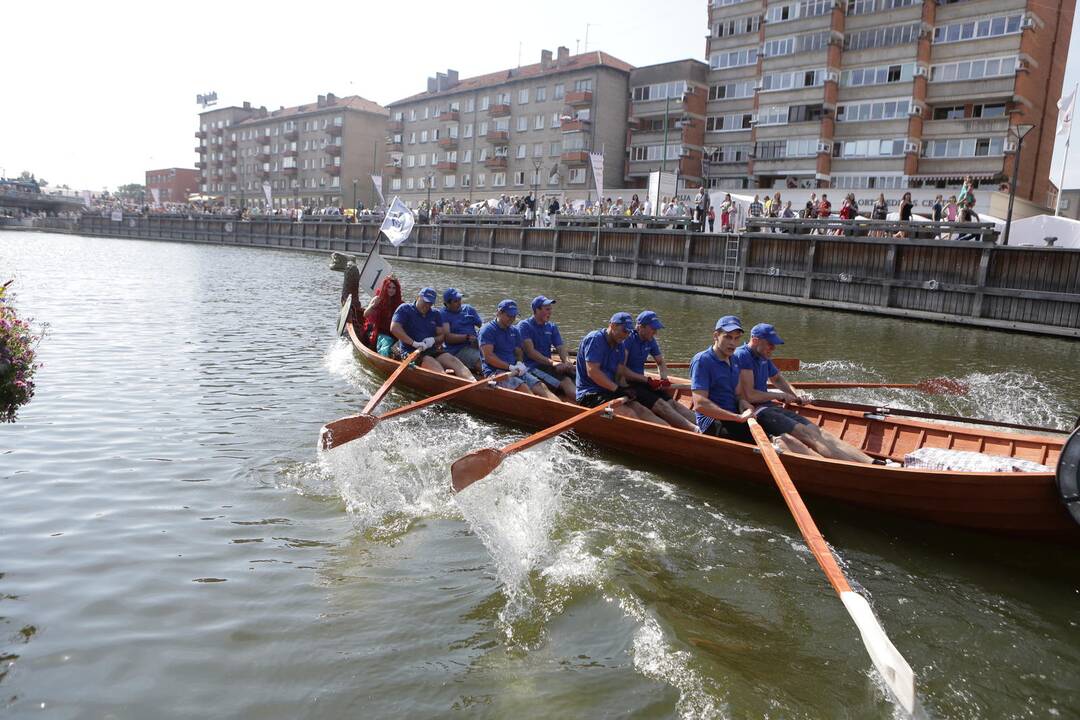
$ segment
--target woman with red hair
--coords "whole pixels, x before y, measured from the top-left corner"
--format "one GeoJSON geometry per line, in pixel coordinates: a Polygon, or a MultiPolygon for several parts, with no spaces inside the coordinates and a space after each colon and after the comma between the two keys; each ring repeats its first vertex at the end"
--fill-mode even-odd
{"type": "Polygon", "coordinates": [[[363,342],[374,349],[381,355],[389,357],[395,340],[389,331],[394,312],[402,302],[400,285],[396,277],[389,274],[383,281],[379,289],[364,311],[363,342]]]}

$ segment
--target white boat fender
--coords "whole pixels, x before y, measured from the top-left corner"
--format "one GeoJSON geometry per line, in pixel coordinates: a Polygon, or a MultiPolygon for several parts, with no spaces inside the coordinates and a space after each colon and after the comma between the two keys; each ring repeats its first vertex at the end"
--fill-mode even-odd
{"type": "Polygon", "coordinates": [[[1080,525],[1080,425],[1072,433],[1064,445],[1057,464],[1056,477],[1060,497],[1074,520],[1080,525]]]}

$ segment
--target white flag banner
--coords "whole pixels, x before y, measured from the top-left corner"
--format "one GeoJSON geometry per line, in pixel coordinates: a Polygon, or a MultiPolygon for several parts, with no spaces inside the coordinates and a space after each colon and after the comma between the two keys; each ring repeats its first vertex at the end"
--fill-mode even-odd
{"type": "Polygon", "coordinates": [[[383,234],[389,239],[392,245],[399,246],[407,240],[415,223],[415,215],[396,195],[387,210],[386,215],[380,229],[383,234]]]}
{"type": "Polygon", "coordinates": [[[90,207],[92,204],[92,193],[88,190],[83,190],[82,193],[82,200],[85,206],[90,207]]]}
{"type": "Polygon", "coordinates": [[[381,204],[385,204],[385,199],[383,195],[382,188],[382,176],[373,174],[371,178],[377,193],[381,204]]]}
{"type": "Polygon", "coordinates": [[[151,192],[153,199],[154,205],[160,206],[160,192],[159,188],[151,188],[151,192]]]}
{"type": "Polygon", "coordinates": [[[1064,96],[1057,102],[1058,112],[1058,122],[1056,135],[1069,135],[1075,110],[1077,92],[1077,88],[1075,85],[1073,90],[1068,96],[1064,96]]]}
{"type": "Polygon", "coordinates": [[[365,292],[370,295],[374,295],[383,279],[387,276],[392,273],[392,268],[388,262],[380,256],[377,250],[374,250],[367,260],[360,278],[359,284],[359,288],[362,293],[365,292]]]}
{"type": "Polygon", "coordinates": [[[604,163],[604,157],[602,153],[589,153],[590,160],[597,192],[598,200],[603,200],[603,185],[604,163]]]}
{"type": "Polygon", "coordinates": [[[267,206],[272,206],[272,188],[270,183],[264,181],[262,184],[262,188],[267,206]]]}

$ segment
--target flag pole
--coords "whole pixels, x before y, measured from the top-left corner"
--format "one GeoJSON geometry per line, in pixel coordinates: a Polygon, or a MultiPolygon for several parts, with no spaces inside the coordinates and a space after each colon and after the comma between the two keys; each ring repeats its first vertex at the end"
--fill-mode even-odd
{"type": "Polygon", "coordinates": [[[1055,217],[1060,215],[1061,200],[1065,190],[1064,185],[1070,146],[1070,138],[1067,136],[1065,144],[1065,151],[1062,166],[1060,183],[1059,182],[1055,205],[1055,217]]]}
{"type": "Polygon", "coordinates": [[[1064,96],[1058,102],[1059,126],[1056,134],[1060,135],[1064,129],[1066,135],[1065,150],[1057,196],[1055,202],[1055,217],[1060,214],[1061,198],[1065,191],[1064,183],[1072,131],[1072,117],[1075,112],[1077,93],[1080,88],[1080,83],[1074,84],[1074,89],[1070,96],[1069,103],[1063,107],[1064,96]],[[1065,117],[1061,118],[1061,113],[1066,113],[1065,117]]]}

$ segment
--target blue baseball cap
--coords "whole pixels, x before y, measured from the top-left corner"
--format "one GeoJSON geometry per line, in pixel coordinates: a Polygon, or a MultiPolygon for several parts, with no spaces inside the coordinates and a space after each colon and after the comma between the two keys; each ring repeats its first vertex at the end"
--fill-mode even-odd
{"type": "Polygon", "coordinates": [[[743,330],[740,319],[737,316],[731,315],[720,317],[715,326],[715,330],[726,332],[729,332],[735,330],[743,330]]]}
{"type": "Polygon", "coordinates": [[[437,294],[436,290],[430,287],[425,287],[419,293],[418,297],[428,303],[434,304],[437,299],[437,294]]]}
{"type": "Polygon", "coordinates": [[[664,328],[664,326],[655,312],[650,310],[647,310],[640,313],[637,317],[637,324],[649,326],[657,330],[664,328]]]}
{"type": "Polygon", "coordinates": [[[463,298],[465,296],[460,291],[455,288],[449,288],[444,291],[443,296],[444,303],[449,303],[463,298]]]}
{"type": "Polygon", "coordinates": [[[616,312],[611,318],[609,322],[612,324],[621,325],[626,331],[632,331],[634,326],[634,317],[627,312],[616,312]]]}
{"type": "Polygon", "coordinates": [[[774,345],[780,345],[785,343],[777,333],[773,325],[766,323],[759,323],[752,328],[750,337],[763,339],[774,345]]]}
{"type": "Polygon", "coordinates": [[[540,295],[533,299],[531,305],[532,310],[535,311],[541,307],[545,306],[549,306],[555,303],[556,300],[548,298],[542,295],[540,295]]]}
{"type": "Polygon", "coordinates": [[[512,317],[516,317],[518,314],[518,307],[516,303],[513,299],[504,299],[498,304],[497,309],[499,311],[504,312],[512,317]]]}

